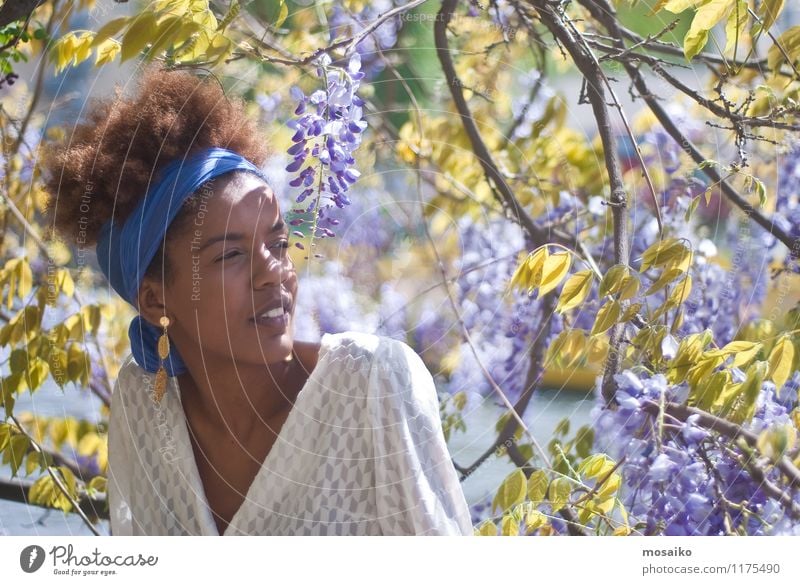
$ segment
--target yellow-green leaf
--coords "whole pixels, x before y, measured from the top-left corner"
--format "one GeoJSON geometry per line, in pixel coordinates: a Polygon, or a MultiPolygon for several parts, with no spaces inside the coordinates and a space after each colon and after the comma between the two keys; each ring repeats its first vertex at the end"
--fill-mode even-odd
{"type": "Polygon", "coordinates": [[[768,427],[760,433],[757,442],[757,446],[761,453],[773,461],[777,461],[789,451],[793,450],[797,439],[797,431],[792,424],[787,423],[772,427],[768,427]]]}
{"type": "Polygon", "coordinates": [[[728,14],[736,0],[708,0],[699,7],[693,19],[689,30],[684,38],[684,52],[687,59],[690,60],[700,52],[704,47],[708,39],[709,32],[715,26],[728,14]]]}
{"type": "Polygon", "coordinates": [[[153,36],[153,42],[147,52],[147,59],[151,60],[159,56],[164,50],[173,45],[180,34],[185,20],[179,16],[171,16],[166,18],[159,23],[158,28],[153,36]]]}
{"type": "Polygon", "coordinates": [[[722,349],[713,350],[706,353],[706,357],[725,357],[743,352],[751,352],[754,348],[757,352],[761,345],[759,342],[744,341],[740,340],[738,341],[734,341],[727,344],[722,349]]]}
{"type": "Polygon", "coordinates": [[[107,491],[107,478],[99,475],[92,478],[87,485],[88,489],[104,493],[107,491]]]}
{"type": "Polygon", "coordinates": [[[524,500],[526,493],[527,481],[524,473],[521,469],[517,469],[507,476],[498,490],[493,501],[492,508],[493,513],[498,507],[502,513],[524,500]]]}
{"type": "Polygon", "coordinates": [[[528,478],[527,487],[527,494],[530,501],[536,503],[544,500],[547,492],[547,488],[549,480],[545,471],[543,470],[537,470],[528,478]]]}
{"type": "Polygon", "coordinates": [[[687,274],[682,280],[675,284],[667,303],[674,306],[678,306],[686,301],[691,293],[692,287],[692,280],[691,275],[687,274]]]}
{"type": "Polygon", "coordinates": [[[695,8],[707,0],[660,0],[653,10],[654,13],[662,8],[674,14],[678,14],[690,8],[695,8]]]}
{"type": "MultiPolygon", "coordinates": [[[[599,502],[603,502],[609,498],[615,495],[621,484],[621,476],[617,473],[612,473],[599,489],[597,493],[596,498],[599,502]]],[[[605,477],[605,473],[604,475],[601,477],[605,477]]]]}
{"type": "Polygon", "coordinates": [[[137,16],[122,38],[121,59],[122,63],[133,57],[137,56],[148,43],[153,40],[153,34],[157,27],[156,17],[152,12],[146,11],[137,16]]]}
{"type": "Polygon", "coordinates": [[[640,282],[636,275],[631,274],[624,278],[621,284],[619,292],[619,300],[628,300],[633,298],[638,293],[640,282]]]}
{"type": "Polygon", "coordinates": [[[783,10],[785,4],[785,0],[761,0],[758,11],[759,16],[762,21],[761,26],[761,30],[766,31],[770,29],[777,19],[783,10]]]}
{"type": "Polygon", "coordinates": [[[742,43],[750,16],[749,14],[746,0],[737,0],[728,17],[726,25],[726,44],[724,52],[729,53],[738,45],[742,43]]]}
{"type": "Polygon", "coordinates": [[[503,515],[501,522],[501,535],[506,536],[519,536],[519,523],[513,516],[509,515],[503,515]]]}
{"type": "Polygon", "coordinates": [[[560,295],[556,311],[564,313],[578,306],[585,300],[591,289],[593,274],[591,270],[586,270],[575,273],[567,280],[560,295]]]}
{"type": "Polygon", "coordinates": [[[530,255],[527,261],[527,266],[530,277],[528,284],[529,290],[540,285],[542,274],[545,263],[549,257],[549,252],[546,246],[541,248],[540,248],[530,255]]]}
{"type": "Polygon", "coordinates": [[[621,306],[619,302],[615,300],[607,302],[599,311],[591,331],[592,335],[603,333],[616,323],[619,318],[621,310],[621,306]]]}
{"type": "Polygon", "coordinates": [[[762,343],[757,343],[748,349],[740,350],[735,353],[732,363],[733,367],[741,367],[745,365],[757,356],[762,347],[762,343]]]}
{"type": "Polygon", "coordinates": [[[609,269],[602,279],[598,293],[601,298],[609,294],[613,294],[620,291],[625,280],[630,275],[630,270],[628,266],[623,264],[617,264],[609,269]]]}
{"type": "Polygon", "coordinates": [[[119,33],[122,29],[131,19],[128,17],[119,17],[108,22],[99,29],[92,40],[91,47],[98,47],[108,39],[119,33]]]}
{"type": "Polygon", "coordinates": [[[531,532],[539,528],[545,524],[546,518],[544,514],[537,510],[529,510],[525,517],[525,522],[526,532],[530,533],[531,532]]]}
{"type": "Polygon", "coordinates": [[[664,265],[669,262],[683,259],[686,255],[690,255],[690,251],[682,241],[675,238],[669,238],[654,243],[643,253],[642,260],[641,271],[643,272],[652,267],[656,267],[664,265]]]}
{"type": "Polygon", "coordinates": [[[683,270],[679,268],[671,268],[663,271],[659,278],[644,292],[645,296],[648,296],[662,289],[668,284],[683,274],[683,270]]]}
{"type": "Polygon", "coordinates": [[[3,462],[9,464],[11,471],[11,476],[16,477],[18,470],[22,466],[24,457],[30,447],[30,440],[26,435],[20,434],[15,434],[10,437],[9,445],[4,454],[3,462]]]}
{"type": "Polygon", "coordinates": [[[33,278],[30,266],[26,259],[22,259],[17,266],[18,275],[17,284],[17,293],[20,299],[24,299],[30,292],[32,287],[32,280],[33,278]]]}
{"type": "Polygon", "coordinates": [[[775,384],[778,391],[782,388],[791,375],[791,370],[794,358],[794,347],[788,336],[783,336],[771,351],[768,359],[769,367],[769,377],[775,384]]]}
{"type": "Polygon", "coordinates": [[[59,290],[69,298],[73,298],[75,287],[74,282],[68,269],[60,268],[57,273],[58,285],[59,290]]]}
{"type": "Polygon", "coordinates": [[[539,295],[543,296],[558,286],[569,271],[571,264],[571,253],[563,251],[548,256],[543,263],[541,282],[539,286],[539,295]]]}
{"type": "Polygon", "coordinates": [[[767,65],[770,70],[777,71],[785,60],[784,51],[787,53],[792,63],[796,63],[800,57],[800,26],[793,26],[781,34],[772,45],[768,51],[767,58],[767,65]]]}
{"type": "Polygon", "coordinates": [[[550,485],[549,490],[549,499],[553,512],[556,512],[564,507],[568,503],[571,492],[571,484],[569,480],[562,477],[560,477],[553,480],[550,485]]]}
{"type": "Polygon", "coordinates": [[[695,406],[704,410],[708,410],[714,403],[728,384],[730,380],[730,373],[727,371],[720,371],[707,376],[700,380],[699,384],[693,387],[688,398],[688,405],[695,406]]]}

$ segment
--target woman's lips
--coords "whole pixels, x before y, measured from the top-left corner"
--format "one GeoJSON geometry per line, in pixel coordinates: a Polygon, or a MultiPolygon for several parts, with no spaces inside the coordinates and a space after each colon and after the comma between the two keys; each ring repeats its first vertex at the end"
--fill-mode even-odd
{"type": "Polygon", "coordinates": [[[293,306],[289,306],[284,306],[284,311],[283,315],[276,317],[268,317],[264,315],[264,313],[258,316],[250,318],[250,321],[255,323],[257,325],[273,329],[280,330],[287,329],[293,306]]]}

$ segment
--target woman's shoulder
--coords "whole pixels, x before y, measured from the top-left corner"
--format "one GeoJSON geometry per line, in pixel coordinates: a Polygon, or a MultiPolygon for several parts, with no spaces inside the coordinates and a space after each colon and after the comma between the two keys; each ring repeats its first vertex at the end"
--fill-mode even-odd
{"type": "Polygon", "coordinates": [[[410,361],[422,360],[417,353],[405,342],[391,337],[356,331],[346,331],[332,334],[323,334],[321,343],[320,357],[327,353],[333,361],[345,360],[357,367],[371,368],[375,367],[385,370],[407,369],[410,361]]]}
{"type": "Polygon", "coordinates": [[[129,354],[123,361],[118,372],[114,391],[117,401],[123,401],[127,407],[130,405],[132,399],[145,395],[148,389],[152,390],[155,376],[142,368],[135,360],[132,354],[129,354]]]}

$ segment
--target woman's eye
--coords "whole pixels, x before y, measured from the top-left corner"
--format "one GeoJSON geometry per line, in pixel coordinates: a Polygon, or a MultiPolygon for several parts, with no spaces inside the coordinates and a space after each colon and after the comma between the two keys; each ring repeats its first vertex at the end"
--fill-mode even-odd
{"type": "Polygon", "coordinates": [[[220,262],[220,261],[229,259],[240,254],[241,253],[237,250],[232,250],[234,251],[229,252],[226,254],[217,259],[216,262],[220,262]]]}
{"type": "Polygon", "coordinates": [[[290,246],[289,241],[287,240],[283,240],[278,243],[278,246],[284,249],[288,249],[290,246]]]}

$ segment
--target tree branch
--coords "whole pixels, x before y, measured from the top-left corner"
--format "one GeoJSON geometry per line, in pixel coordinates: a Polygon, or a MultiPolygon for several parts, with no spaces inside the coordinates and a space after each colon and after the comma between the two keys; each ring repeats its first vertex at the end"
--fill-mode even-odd
{"type": "Polygon", "coordinates": [[[44,0],[7,0],[0,8],[0,27],[3,27],[13,22],[29,18],[30,16],[38,6],[44,3],[44,0]]]}
{"type": "MultiPolygon", "coordinates": [[[[538,11],[541,20],[570,55],[586,82],[588,98],[596,120],[599,134],[603,144],[604,158],[610,186],[609,204],[611,208],[614,232],[614,264],[629,265],[629,257],[627,215],[627,197],[623,180],[616,136],[611,126],[602,72],[596,65],[596,60],[587,47],[577,40],[563,22],[563,15],[558,12],[559,8],[553,6],[541,0],[530,0],[531,5],[538,11]]],[[[611,327],[609,334],[609,351],[603,375],[602,394],[606,401],[613,401],[616,385],[614,378],[620,367],[623,325],[617,323],[611,327]]]]}
{"type": "MultiPolygon", "coordinates": [[[[786,246],[793,255],[797,255],[800,243],[758,210],[738,193],[719,173],[712,165],[706,165],[701,169],[712,182],[718,183],[724,195],[750,218],[786,246]]],[[[699,165],[707,160],[699,150],[679,129],[649,89],[640,71],[628,61],[622,63],[640,95],[667,132],[691,157],[699,165]]],[[[608,30],[618,48],[624,48],[621,31],[617,23],[614,10],[606,0],[578,0],[608,30]]]]}
{"type": "MultiPolygon", "coordinates": [[[[29,496],[30,491],[33,485],[33,482],[16,479],[0,479],[0,500],[20,503],[43,508],[43,509],[52,510],[52,508],[31,502],[29,496]]],[[[94,497],[84,495],[79,498],[78,502],[82,514],[88,517],[94,517],[106,520],[109,518],[108,512],[106,506],[106,497],[101,495],[94,497]]]]}

